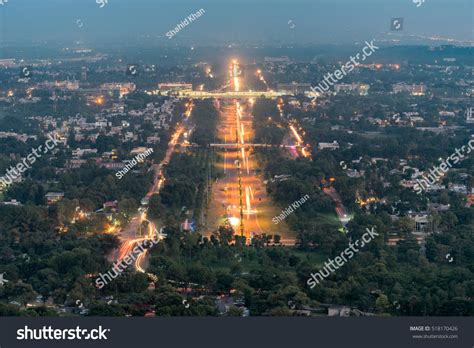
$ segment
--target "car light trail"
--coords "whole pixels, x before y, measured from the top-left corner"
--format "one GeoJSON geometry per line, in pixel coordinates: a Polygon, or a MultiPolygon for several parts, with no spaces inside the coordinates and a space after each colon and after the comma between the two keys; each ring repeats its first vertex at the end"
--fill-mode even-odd
{"type": "Polygon", "coordinates": [[[249,190],[249,186],[247,186],[246,189],[246,206],[247,210],[246,208],[247,215],[249,215],[251,210],[251,206],[249,190]]]}
{"type": "Polygon", "coordinates": [[[305,147],[302,147],[302,153],[304,157],[308,157],[309,155],[307,152],[305,147]]]}
{"type": "Polygon", "coordinates": [[[262,72],[259,68],[259,70],[257,70],[256,74],[260,81],[264,83],[267,88],[268,88],[268,85],[266,81],[263,76],[262,72]]]}
{"type": "Polygon", "coordinates": [[[191,100],[190,102],[186,104],[187,109],[185,113],[185,115],[188,119],[189,118],[192,112],[194,105],[191,100]]]}
{"type": "Polygon", "coordinates": [[[232,62],[231,71],[231,75],[233,79],[234,89],[235,92],[239,92],[240,86],[238,75],[239,66],[237,60],[233,60],[232,62]]]}
{"type": "Polygon", "coordinates": [[[145,273],[145,271],[142,266],[142,262],[143,263],[148,252],[146,249],[145,251],[138,255],[137,259],[135,261],[135,268],[138,272],[145,273]]]}
{"type": "Polygon", "coordinates": [[[290,125],[290,129],[291,129],[298,142],[298,145],[300,145],[302,141],[301,137],[300,136],[297,132],[294,126],[292,125],[290,125]]]}
{"type": "Polygon", "coordinates": [[[297,141],[297,147],[300,148],[301,148],[301,152],[302,156],[306,158],[310,157],[310,153],[308,152],[306,147],[303,143],[303,139],[302,138],[298,133],[295,127],[293,127],[295,126],[290,124],[289,127],[295,137],[297,141]]]}

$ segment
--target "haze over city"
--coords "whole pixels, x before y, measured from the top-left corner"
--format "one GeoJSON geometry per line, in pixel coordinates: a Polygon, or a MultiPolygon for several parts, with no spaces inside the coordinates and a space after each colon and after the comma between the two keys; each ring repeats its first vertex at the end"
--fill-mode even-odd
{"type": "Polygon", "coordinates": [[[473,38],[472,26],[473,20],[472,2],[468,0],[426,0],[420,8],[416,7],[412,0],[358,0],[260,0],[224,1],[218,0],[190,1],[136,0],[132,2],[125,0],[109,0],[106,6],[99,11],[94,0],[11,0],[0,8],[0,45],[7,43],[26,44],[30,43],[83,41],[88,43],[104,44],[119,43],[125,46],[146,43],[173,45],[181,44],[214,45],[225,43],[252,44],[331,44],[352,43],[372,37],[386,39],[389,28],[387,24],[391,17],[405,17],[405,28],[400,42],[413,42],[415,38],[439,37],[472,42],[473,38]],[[171,43],[164,34],[191,13],[203,8],[206,16],[193,26],[193,30],[185,30],[171,43]],[[77,19],[83,23],[79,29],[76,23],[77,19]]]}

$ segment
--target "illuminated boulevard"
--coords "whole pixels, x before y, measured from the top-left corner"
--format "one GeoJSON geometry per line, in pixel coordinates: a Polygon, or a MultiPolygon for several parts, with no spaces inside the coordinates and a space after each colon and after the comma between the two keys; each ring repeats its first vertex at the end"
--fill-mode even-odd
{"type": "MultiPolygon", "coordinates": [[[[272,206],[271,201],[266,193],[266,188],[261,177],[256,173],[259,167],[253,147],[269,145],[263,144],[253,144],[254,132],[252,125],[253,119],[251,112],[254,100],[246,95],[246,98],[229,100],[216,101],[215,105],[220,113],[220,121],[218,126],[216,143],[210,145],[216,148],[218,154],[222,161],[216,164],[224,173],[224,177],[216,182],[213,188],[211,214],[221,225],[226,218],[233,228],[236,235],[245,236],[249,242],[253,235],[265,233],[270,234],[276,233],[282,235],[282,245],[294,245],[294,238],[287,238],[285,227],[273,224],[272,218],[280,212],[272,206]]],[[[233,60],[229,70],[230,82],[233,92],[227,92],[237,94],[241,93],[242,80],[239,76],[239,69],[238,62],[233,60]]],[[[247,92],[259,95],[263,92],[247,92]]]]}
{"type": "Polygon", "coordinates": [[[246,146],[245,143],[252,140],[253,132],[251,125],[251,116],[243,111],[239,102],[235,101],[231,103],[222,105],[221,119],[218,131],[218,137],[224,144],[233,143],[233,147],[224,147],[219,153],[223,159],[222,167],[225,177],[217,182],[214,188],[214,200],[220,204],[220,215],[226,215],[234,228],[236,235],[242,235],[249,238],[252,233],[260,234],[269,230],[263,228],[259,217],[263,213],[259,206],[268,200],[263,183],[255,173],[257,163],[252,149],[246,146]],[[235,141],[238,136],[238,142],[235,141]]]}

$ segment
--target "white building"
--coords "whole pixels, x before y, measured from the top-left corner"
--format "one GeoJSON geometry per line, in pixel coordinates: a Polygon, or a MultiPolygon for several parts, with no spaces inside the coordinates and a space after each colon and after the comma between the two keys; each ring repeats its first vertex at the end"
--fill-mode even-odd
{"type": "Polygon", "coordinates": [[[470,107],[470,109],[469,107],[466,113],[466,122],[469,123],[474,123],[474,107],[470,107]]]}
{"type": "Polygon", "coordinates": [[[321,150],[327,149],[334,150],[339,149],[339,145],[337,141],[334,141],[331,143],[320,142],[318,145],[318,148],[321,150]]]}
{"type": "Polygon", "coordinates": [[[410,85],[403,82],[402,83],[398,83],[393,85],[392,86],[393,93],[396,93],[407,92],[415,96],[421,96],[425,95],[426,91],[426,86],[422,84],[418,85],[414,84],[410,85]]]}

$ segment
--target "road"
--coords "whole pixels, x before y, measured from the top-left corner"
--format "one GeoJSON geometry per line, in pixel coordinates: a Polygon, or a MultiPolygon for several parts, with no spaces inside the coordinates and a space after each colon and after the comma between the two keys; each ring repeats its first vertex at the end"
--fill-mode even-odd
{"type": "Polygon", "coordinates": [[[303,157],[311,159],[311,152],[309,146],[310,145],[305,144],[303,137],[303,136],[299,133],[304,131],[303,130],[295,124],[290,123],[289,126],[290,134],[294,139],[294,144],[296,152],[302,156],[303,157]]]}
{"type": "Polygon", "coordinates": [[[350,220],[351,219],[350,214],[344,206],[340,197],[336,190],[332,187],[327,187],[322,190],[335,202],[336,206],[336,209],[335,209],[339,219],[343,226],[345,226],[350,220]]]}
{"type": "Polygon", "coordinates": [[[261,179],[255,172],[258,166],[252,147],[245,145],[253,139],[252,118],[250,113],[244,111],[243,105],[236,101],[228,102],[222,101],[221,106],[221,117],[218,129],[218,138],[224,144],[233,144],[233,146],[225,146],[220,149],[223,159],[222,167],[226,176],[217,182],[214,189],[214,199],[220,203],[222,215],[227,215],[234,228],[236,235],[243,235],[249,238],[253,233],[258,234],[265,232],[262,228],[263,211],[259,208],[263,202],[268,199],[264,185],[261,179]]]}
{"type": "MultiPolygon", "coordinates": [[[[156,238],[162,239],[166,236],[160,232],[153,222],[147,219],[146,211],[146,207],[152,195],[158,194],[163,187],[166,179],[164,175],[164,168],[169,162],[183,134],[190,126],[187,121],[191,115],[193,108],[192,102],[189,102],[183,119],[181,123],[177,124],[176,128],[168,144],[168,148],[162,161],[157,165],[153,164],[154,176],[154,180],[153,184],[142,201],[142,205],[139,212],[135,215],[127,226],[122,230],[121,237],[122,244],[116,257],[119,262],[126,256],[131,254],[134,248],[138,243],[142,243],[146,240],[150,241],[156,238]],[[141,228],[144,221],[148,222],[148,229],[144,234],[141,228]]],[[[134,265],[136,270],[141,272],[145,272],[147,249],[138,255],[134,265]]]]}
{"type": "Polygon", "coordinates": [[[158,194],[163,186],[165,179],[163,173],[163,169],[169,162],[181,137],[184,133],[184,132],[189,130],[190,126],[188,122],[193,110],[194,105],[190,101],[187,105],[187,109],[185,113],[185,117],[182,122],[177,125],[175,131],[170,140],[168,144],[168,148],[163,159],[159,165],[153,165],[153,169],[155,173],[154,178],[154,183],[147,194],[145,198],[145,203],[147,203],[153,194],[158,194]]]}
{"type": "Polygon", "coordinates": [[[271,234],[281,234],[283,245],[294,245],[294,239],[284,224],[276,225],[272,222],[272,218],[281,212],[273,205],[266,192],[266,187],[258,173],[260,168],[254,151],[256,147],[265,147],[270,145],[264,144],[254,145],[253,115],[251,113],[254,103],[254,97],[266,93],[256,92],[242,92],[245,87],[245,81],[240,74],[239,61],[233,60],[229,68],[229,85],[233,92],[227,92],[226,96],[233,95],[239,98],[231,100],[224,98],[216,98],[215,107],[220,111],[220,119],[217,132],[216,140],[213,145],[222,161],[215,165],[224,171],[225,176],[213,185],[211,216],[210,224],[214,227],[217,220],[221,225],[224,221],[223,217],[228,218],[234,229],[236,235],[244,235],[249,243],[252,236],[264,233],[271,234]]]}

